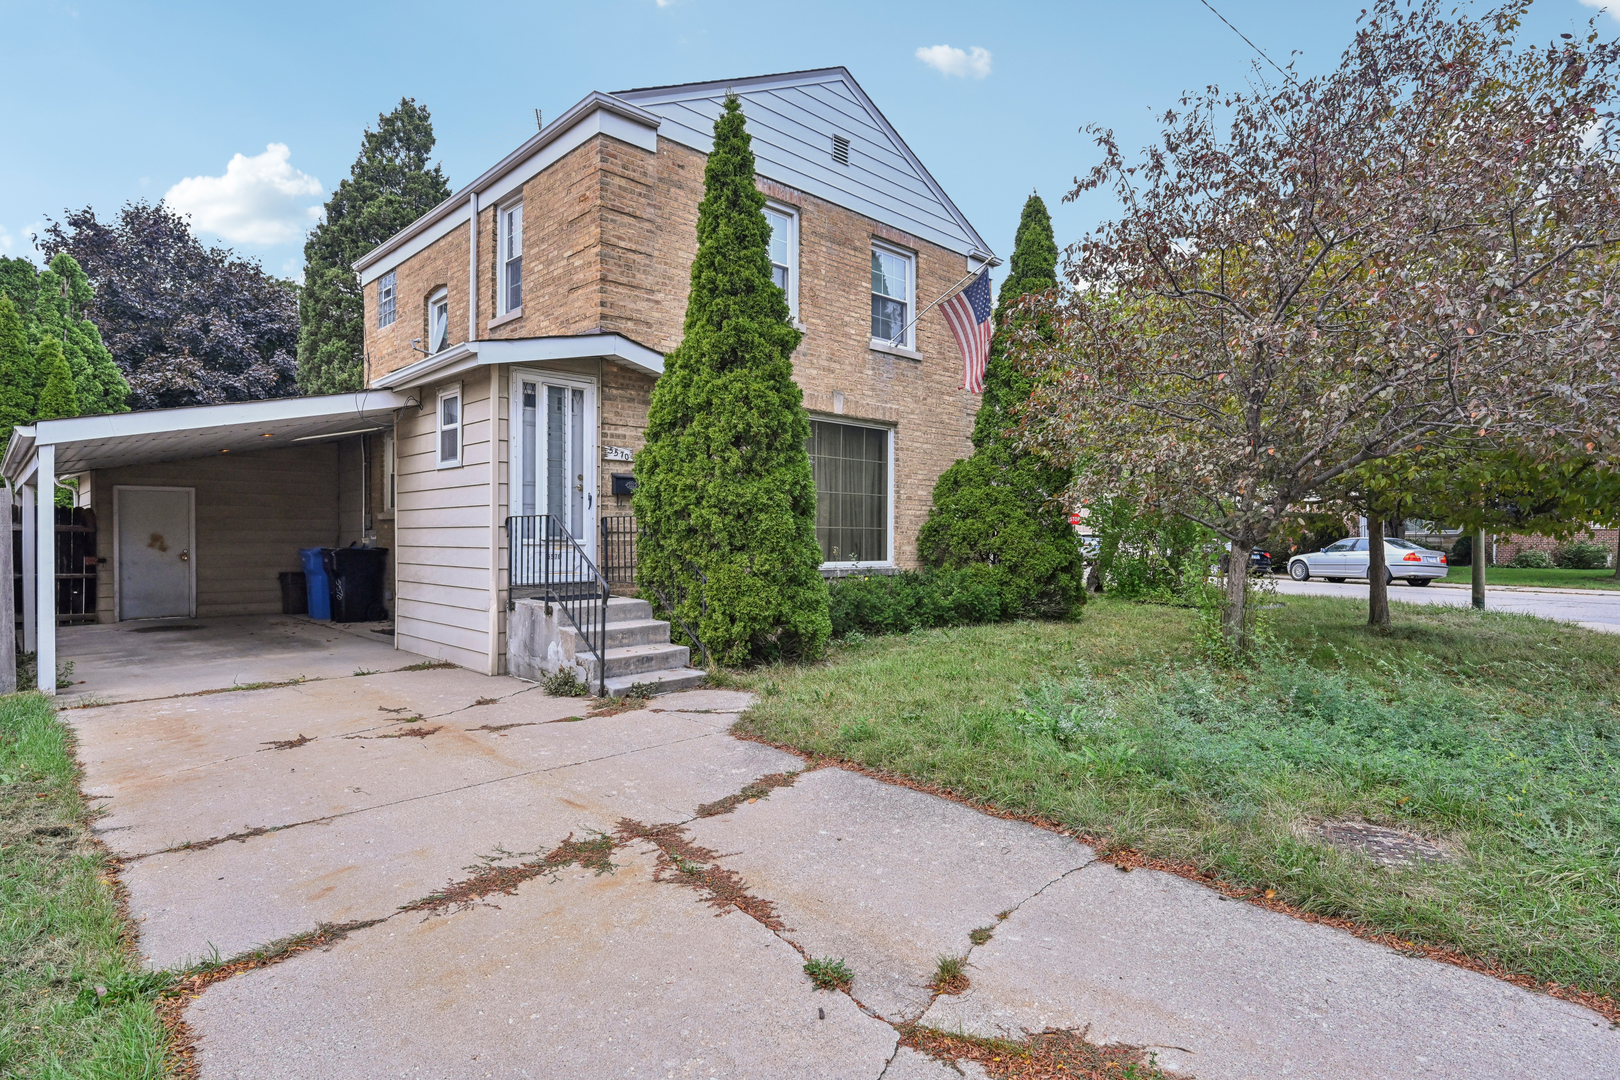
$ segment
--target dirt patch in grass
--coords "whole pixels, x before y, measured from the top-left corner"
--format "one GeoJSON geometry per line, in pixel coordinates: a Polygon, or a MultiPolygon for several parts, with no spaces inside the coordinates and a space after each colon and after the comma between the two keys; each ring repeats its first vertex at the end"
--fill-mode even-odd
{"type": "Polygon", "coordinates": [[[700,805],[697,809],[697,816],[701,818],[714,816],[727,813],[744,803],[751,803],[768,796],[772,790],[792,785],[803,773],[793,772],[771,774],[761,777],[745,787],[740,791],[716,801],[700,805]]]}
{"type": "Polygon", "coordinates": [[[915,1025],[899,1025],[900,1043],[943,1062],[975,1061],[995,1080],[1074,1080],[1144,1080],[1162,1078],[1165,1074],[1152,1065],[1149,1055],[1141,1049],[1116,1046],[1100,1047],[1086,1042],[1079,1032],[1052,1030],[1031,1034],[1021,1041],[986,1039],[948,1033],[915,1025]]]}
{"type": "Polygon", "coordinates": [[[493,864],[478,868],[470,878],[451,883],[437,892],[400,908],[403,913],[419,911],[437,914],[459,911],[485,902],[485,898],[495,894],[514,895],[521,884],[540,876],[552,876],[571,864],[593,870],[598,874],[611,872],[614,867],[610,860],[615,843],[612,837],[600,834],[580,841],[571,834],[560,844],[538,858],[511,865],[493,864]]]}
{"type": "Polygon", "coordinates": [[[686,836],[684,826],[677,824],[648,825],[629,819],[622,819],[614,836],[622,842],[647,841],[659,849],[653,879],[694,887],[704,894],[704,901],[717,909],[717,915],[733,908],[750,916],[767,928],[780,933],[788,930],[776,913],[774,903],[751,894],[739,874],[718,864],[721,854],[696,844],[686,836]]]}

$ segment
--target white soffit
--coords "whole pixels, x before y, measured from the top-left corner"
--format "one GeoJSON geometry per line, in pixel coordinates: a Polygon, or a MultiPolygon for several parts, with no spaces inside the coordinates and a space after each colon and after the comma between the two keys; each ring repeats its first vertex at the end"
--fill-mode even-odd
{"type": "Polygon", "coordinates": [[[459,343],[439,353],[376,378],[371,385],[378,389],[396,389],[424,385],[449,378],[477,367],[498,364],[532,364],[581,359],[605,359],[656,377],[663,373],[663,355],[620,334],[587,334],[583,335],[506,339],[490,339],[459,343]]]}
{"type": "Polygon", "coordinates": [[[613,95],[663,118],[658,134],[707,154],[712,148],[712,130],[728,93],[735,93],[742,104],[759,174],[966,256],[996,262],[987,245],[846,69],[841,67],[725,81],[623,91],[613,95]],[[831,154],[834,134],[850,139],[849,165],[838,165],[831,154]]]}
{"type": "Polygon", "coordinates": [[[8,480],[15,482],[31,470],[34,448],[47,444],[56,447],[56,475],[64,476],[91,470],[281,448],[393,425],[396,410],[407,406],[408,396],[386,389],[347,394],[268,400],[41,421],[30,427],[18,427],[0,466],[8,480]]]}

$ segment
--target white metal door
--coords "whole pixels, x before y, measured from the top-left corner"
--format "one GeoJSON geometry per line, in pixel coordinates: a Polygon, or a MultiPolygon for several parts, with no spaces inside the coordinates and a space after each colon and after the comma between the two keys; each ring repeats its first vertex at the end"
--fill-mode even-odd
{"type": "Polygon", "coordinates": [[[521,516],[546,515],[564,527],[594,561],[596,554],[596,388],[594,382],[519,372],[514,379],[513,457],[513,514],[521,516]]]}
{"type": "Polygon", "coordinates": [[[123,619],[186,617],[194,613],[193,532],[194,488],[115,487],[115,572],[117,579],[118,618],[123,619]]]}

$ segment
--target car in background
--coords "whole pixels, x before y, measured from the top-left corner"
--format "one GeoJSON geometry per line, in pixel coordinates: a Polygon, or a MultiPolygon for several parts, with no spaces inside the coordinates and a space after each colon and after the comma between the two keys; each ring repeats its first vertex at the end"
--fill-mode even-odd
{"type": "MultiPolygon", "coordinates": [[[[1369,539],[1365,537],[1353,537],[1336,542],[1317,552],[1293,556],[1288,562],[1288,573],[1293,580],[1306,581],[1319,576],[1331,582],[1342,582],[1348,578],[1369,577],[1370,563],[1369,539]]],[[[1446,555],[1440,551],[1423,548],[1396,537],[1385,537],[1386,583],[1401,579],[1411,585],[1426,586],[1432,579],[1445,577],[1449,570],[1446,555]]]]}
{"type": "MultiPolygon", "coordinates": [[[[1250,557],[1250,573],[1257,575],[1265,575],[1273,572],[1273,565],[1271,553],[1257,548],[1251,550],[1250,557]]],[[[1229,541],[1224,547],[1217,564],[1218,572],[1224,575],[1227,571],[1231,545],[1229,541]]]]}

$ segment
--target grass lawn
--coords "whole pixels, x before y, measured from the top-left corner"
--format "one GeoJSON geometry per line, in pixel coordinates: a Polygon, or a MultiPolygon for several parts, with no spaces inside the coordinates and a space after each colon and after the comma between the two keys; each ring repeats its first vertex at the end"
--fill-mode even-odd
{"type": "MultiPolygon", "coordinates": [[[[1492,566],[1487,568],[1486,579],[1488,585],[1505,585],[1561,588],[1620,589],[1620,579],[1615,579],[1613,569],[1583,570],[1521,568],[1492,566]]],[[[1472,584],[1472,566],[1453,566],[1444,580],[1451,583],[1472,584]]]]}
{"type": "Polygon", "coordinates": [[[110,859],[88,836],[90,813],[81,796],[68,733],[45,698],[33,693],[0,698],[0,1076],[23,1078],[155,1078],[164,1076],[165,1041],[153,1002],[166,977],[146,973],[130,947],[127,926],[109,882],[110,859]]]}
{"type": "Polygon", "coordinates": [[[759,669],[741,678],[762,696],[740,725],[763,738],[907,775],[1010,810],[1035,814],[1154,857],[1188,861],[1236,885],[1276,889],[1279,898],[1310,913],[1351,918],[1402,937],[1494,962],[1515,973],[1600,994],[1620,994],[1620,638],[1530,617],[1398,604],[1391,636],[1371,635],[1361,601],[1292,596],[1271,612],[1276,645],[1266,661],[1237,671],[1212,666],[1201,657],[1194,611],[1100,598],[1073,624],[1031,622],[916,632],[837,645],[826,663],[759,669]],[[1319,841],[1314,825],[1329,820],[1359,820],[1419,833],[1454,853],[1448,861],[1390,870],[1319,841]]]}

